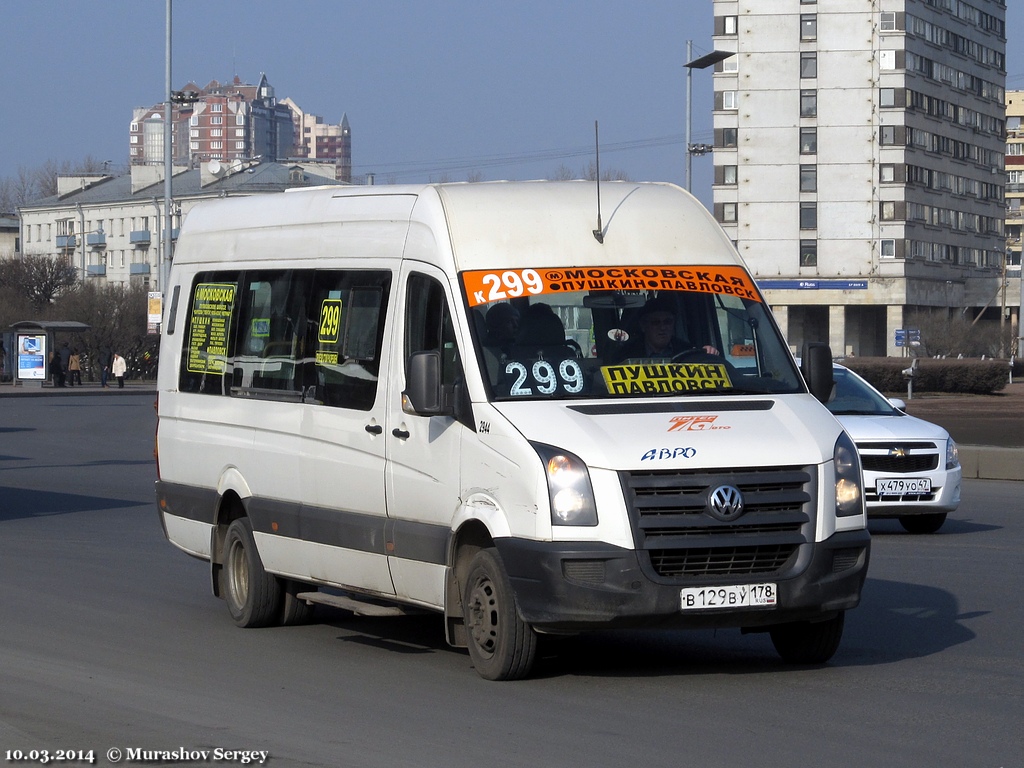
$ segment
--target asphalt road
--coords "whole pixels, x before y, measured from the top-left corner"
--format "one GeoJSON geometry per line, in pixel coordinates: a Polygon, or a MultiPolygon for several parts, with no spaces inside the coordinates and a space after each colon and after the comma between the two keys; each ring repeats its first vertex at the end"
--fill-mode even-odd
{"type": "Polygon", "coordinates": [[[447,649],[437,616],[371,619],[319,608],[312,626],[258,630],[238,630],[208,588],[208,568],[165,543],[152,502],[152,396],[104,394],[71,398],[0,398],[0,757],[12,750],[95,750],[96,765],[110,765],[106,751],[119,748],[123,766],[131,749],[208,751],[208,758],[165,760],[164,765],[218,764],[212,750],[267,751],[274,766],[722,766],[1021,766],[1024,762],[1024,659],[1021,654],[1024,527],[1020,482],[968,481],[962,506],[935,536],[907,536],[895,521],[875,522],[872,561],[862,605],[848,615],[845,640],[829,666],[804,670],[779,663],[767,637],[735,632],[605,633],[549,644],[535,677],[519,683],[486,683],[475,674],[465,652],[447,649]]]}

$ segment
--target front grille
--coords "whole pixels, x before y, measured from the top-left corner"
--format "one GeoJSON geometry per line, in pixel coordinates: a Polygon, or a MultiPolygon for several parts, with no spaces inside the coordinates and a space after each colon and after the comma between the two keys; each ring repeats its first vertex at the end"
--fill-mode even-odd
{"type": "Polygon", "coordinates": [[[909,493],[901,495],[893,495],[879,496],[876,490],[872,488],[865,489],[865,500],[870,503],[875,502],[882,502],[890,504],[931,502],[935,501],[941,488],[937,488],[933,487],[930,493],[909,493]]]}
{"type": "Polygon", "coordinates": [[[642,560],[661,578],[721,577],[778,574],[794,562],[801,545],[813,540],[813,501],[816,497],[814,468],[787,467],[783,468],[754,468],[721,473],[660,471],[626,472],[621,476],[633,526],[635,541],[642,560]],[[709,494],[722,484],[739,488],[744,497],[744,513],[736,519],[724,522],[712,516],[707,508],[709,494]]]}
{"type": "Polygon", "coordinates": [[[863,469],[869,471],[900,474],[924,472],[937,469],[939,460],[938,449],[934,443],[917,442],[915,443],[859,443],[857,446],[863,469]]]}

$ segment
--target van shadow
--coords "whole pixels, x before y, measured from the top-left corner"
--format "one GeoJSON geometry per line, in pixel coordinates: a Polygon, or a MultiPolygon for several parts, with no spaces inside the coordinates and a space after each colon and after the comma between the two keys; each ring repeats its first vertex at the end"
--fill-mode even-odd
{"type": "Polygon", "coordinates": [[[91,511],[116,509],[139,506],[140,502],[94,496],[0,486],[0,522],[26,518],[31,518],[91,511]]]}
{"type": "MultiPolygon", "coordinates": [[[[868,578],[859,607],[847,613],[843,640],[833,660],[819,667],[790,666],[779,659],[767,634],[744,635],[737,629],[703,630],[665,630],[647,629],[599,631],[573,636],[541,636],[533,678],[555,678],[567,675],[602,677],[661,677],[718,674],[763,674],[788,669],[853,668],[897,663],[904,660],[930,656],[976,638],[968,623],[988,612],[962,613],[953,594],[930,586],[868,578]]],[[[354,617],[346,612],[317,606],[316,620],[347,632],[337,639],[404,655],[446,652],[465,658],[467,651],[446,646],[441,618],[434,614],[393,618],[354,617]]]]}

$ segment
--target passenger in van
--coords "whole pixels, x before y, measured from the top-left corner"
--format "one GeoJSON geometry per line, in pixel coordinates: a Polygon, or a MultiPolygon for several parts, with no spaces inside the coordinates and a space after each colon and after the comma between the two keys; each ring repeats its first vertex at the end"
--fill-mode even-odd
{"type": "Polygon", "coordinates": [[[507,355],[515,341],[519,330],[520,314],[517,309],[509,303],[499,303],[489,309],[485,317],[486,333],[485,346],[497,347],[507,355]]]}
{"type": "Polygon", "coordinates": [[[698,351],[713,355],[721,355],[720,351],[712,345],[698,345],[685,338],[676,335],[677,321],[672,300],[666,296],[659,296],[649,300],[641,310],[638,318],[640,333],[626,342],[619,355],[619,360],[636,359],[671,359],[685,352],[698,351]]]}
{"type": "Polygon", "coordinates": [[[564,326],[561,320],[549,305],[544,303],[537,303],[531,305],[523,315],[515,343],[515,347],[539,350],[546,347],[566,347],[566,336],[564,326]]]}

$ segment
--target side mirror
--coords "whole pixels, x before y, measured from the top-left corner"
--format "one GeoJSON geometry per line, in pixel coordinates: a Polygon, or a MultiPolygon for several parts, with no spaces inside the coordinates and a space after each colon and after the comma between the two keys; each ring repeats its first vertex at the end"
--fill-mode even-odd
{"type": "Polygon", "coordinates": [[[404,412],[423,416],[446,415],[451,414],[451,408],[445,405],[443,395],[441,373],[441,354],[436,349],[414,353],[409,362],[409,372],[406,389],[402,394],[404,412]]]}
{"type": "Polygon", "coordinates": [[[801,360],[801,372],[812,395],[822,403],[827,403],[831,396],[834,385],[833,366],[831,349],[827,344],[819,342],[808,342],[804,344],[801,360]]]}

